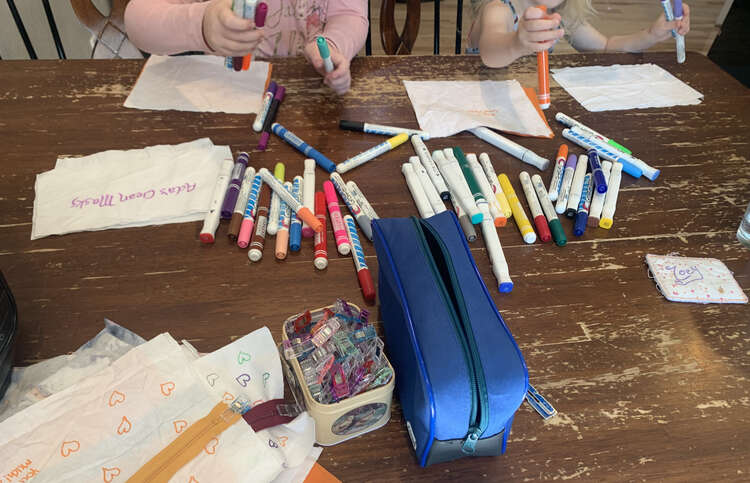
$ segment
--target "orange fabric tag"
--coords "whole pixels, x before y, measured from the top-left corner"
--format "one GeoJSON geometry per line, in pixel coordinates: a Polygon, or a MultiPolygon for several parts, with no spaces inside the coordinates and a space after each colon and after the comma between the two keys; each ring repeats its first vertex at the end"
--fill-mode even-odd
{"type": "Polygon", "coordinates": [[[305,479],[303,483],[341,483],[341,481],[329,472],[319,464],[315,463],[305,479]]]}

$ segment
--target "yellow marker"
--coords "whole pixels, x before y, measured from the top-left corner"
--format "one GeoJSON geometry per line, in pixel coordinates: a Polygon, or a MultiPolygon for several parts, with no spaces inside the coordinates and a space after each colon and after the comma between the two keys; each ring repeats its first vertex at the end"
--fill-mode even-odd
{"type": "MultiPolygon", "coordinates": [[[[268,218],[267,233],[272,236],[276,235],[278,231],[278,223],[280,212],[280,207],[281,201],[278,195],[272,191],[268,218]]],[[[284,182],[285,170],[285,165],[279,161],[275,166],[274,171],[274,177],[282,183],[284,182]]],[[[279,242],[277,239],[277,245],[279,242]]]]}
{"type": "Polygon", "coordinates": [[[401,133],[379,144],[340,163],[336,167],[336,171],[341,174],[359,166],[372,159],[395,148],[410,139],[407,133],[401,133]]]}
{"type": "Polygon", "coordinates": [[[505,218],[509,220],[512,216],[512,211],[507,199],[501,187],[498,182],[498,177],[487,153],[481,153],[479,156],[479,161],[492,187],[498,202],[505,218]]]}
{"type": "Polygon", "coordinates": [[[498,175],[498,180],[503,191],[509,203],[518,228],[521,233],[523,238],[526,243],[531,244],[536,241],[536,235],[524,210],[517,195],[514,190],[507,175],[505,174],[498,175]]]}

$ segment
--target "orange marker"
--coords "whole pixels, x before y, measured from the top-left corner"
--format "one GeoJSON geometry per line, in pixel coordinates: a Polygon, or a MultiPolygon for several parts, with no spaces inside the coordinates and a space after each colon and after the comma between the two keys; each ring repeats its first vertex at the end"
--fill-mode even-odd
{"type": "MultiPolygon", "coordinates": [[[[539,105],[541,109],[546,109],[550,107],[551,100],[549,82],[549,74],[548,53],[545,49],[544,51],[537,52],[538,84],[538,93],[537,93],[539,105]]],[[[546,13],[548,7],[541,5],[536,7],[546,13]]]]}

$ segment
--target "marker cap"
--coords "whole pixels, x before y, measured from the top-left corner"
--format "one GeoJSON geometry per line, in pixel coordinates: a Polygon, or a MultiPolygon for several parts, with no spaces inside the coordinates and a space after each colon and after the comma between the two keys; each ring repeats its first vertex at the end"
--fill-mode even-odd
{"type": "Polygon", "coordinates": [[[371,275],[369,269],[361,269],[357,274],[358,278],[363,294],[365,300],[368,304],[372,304],[375,300],[375,289],[371,275]]]}
{"type": "Polygon", "coordinates": [[[339,124],[339,128],[341,129],[355,131],[364,131],[365,122],[361,122],[344,120],[340,120],[339,124]]]}
{"type": "Polygon", "coordinates": [[[321,36],[317,36],[317,44],[321,57],[325,59],[325,58],[330,57],[330,53],[327,42],[325,38],[321,36]]]}
{"type": "Polygon", "coordinates": [[[212,233],[204,232],[205,233],[200,233],[199,238],[202,243],[209,244],[214,243],[214,236],[212,233]]]}
{"type": "Polygon", "coordinates": [[[240,248],[247,248],[253,229],[254,225],[254,221],[251,217],[250,219],[244,219],[242,223],[238,237],[237,244],[240,248]]]}
{"type": "Polygon", "coordinates": [[[583,211],[577,213],[575,219],[574,229],[573,231],[575,236],[582,236],[585,232],[587,224],[588,216],[588,212],[583,211]]]}
{"type": "Polygon", "coordinates": [[[544,215],[540,215],[534,218],[534,223],[539,234],[539,239],[545,243],[551,241],[551,235],[549,227],[546,219],[544,215]]]}
{"type": "Polygon", "coordinates": [[[561,247],[566,245],[567,239],[561,224],[560,220],[556,218],[548,222],[548,226],[552,236],[556,244],[561,247]]]}
{"type": "Polygon", "coordinates": [[[328,259],[324,257],[318,257],[314,259],[314,265],[317,269],[322,270],[326,268],[328,264],[328,259]]]}
{"type": "Polygon", "coordinates": [[[610,229],[613,224],[613,219],[609,218],[602,218],[599,222],[599,227],[607,229],[610,229]]]}
{"type": "Polygon", "coordinates": [[[262,132],[260,138],[257,148],[262,151],[266,149],[270,135],[268,132],[262,132]]]}
{"type": "Polygon", "coordinates": [[[481,223],[483,219],[483,214],[480,212],[478,212],[471,216],[471,220],[472,224],[476,224],[474,225],[481,223]]]}
{"type": "Polygon", "coordinates": [[[264,26],[268,10],[267,3],[261,2],[256,8],[254,19],[255,26],[259,28],[265,27],[264,26]]]}
{"type": "Polygon", "coordinates": [[[251,261],[255,262],[259,261],[262,257],[262,251],[258,249],[252,248],[254,249],[250,249],[248,253],[248,257],[251,261]]]}
{"type": "Polygon", "coordinates": [[[511,282],[502,282],[504,283],[500,283],[498,287],[498,291],[501,293],[509,293],[512,291],[513,287],[513,283],[511,282]]]}
{"type": "Polygon", "coordinates": [[[301,243],[301,229],[302,227],[300,223],[293,223],[290,227],[290,250],[295,251],[299,251],[301,243]]]}
{"type": "Polygon", "coordinates": [[[285,259],[287,255],[286,247],[289,242],[289,230],[281,230],[277,231],[276,238],[276,246],[275,255],[277,259],[285,259]]]}

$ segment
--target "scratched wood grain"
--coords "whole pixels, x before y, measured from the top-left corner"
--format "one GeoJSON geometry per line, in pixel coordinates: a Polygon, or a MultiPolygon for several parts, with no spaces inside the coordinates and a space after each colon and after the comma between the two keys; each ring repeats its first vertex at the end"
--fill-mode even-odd
{"type": "MultiPolygon", "coordinates": [[[[532,381],[556,406],[560,415],[545,423],[525,405],[516,417],[506,456],[465,460],[420,469],[415,462],[398,403],[390,422],[382,429],[324,451],[320,462],[343,481],[513,481],[566,479],[699,481],[748,480],[750,307],[743,305],[706,305],[671,303],[661,297],[647,276],[643,259],[647,253],[717,257],[726,263],[746,292],[750,289],[750,250],[740,247],[734,234],[750,193],[750,92],[705,58],[691,53],[686,64],[676,66],[673,54],[552,56],[552,66],[655,62],[706,95],[699,106],[589,113],[552,82],[553,105],[548,114],[555,140],[523,139],[519,142],[550,158],[562,139],[553,114],[560,110],[617,139],[663,172],[656,183],[624,176],[613,229],[589,229],[583,237],[573,238],[569,221],[563,223],[570,241],[564,249],[547,244],[524,245],[513,223],[499,232],[516,286],[512,294],[493,297],[524,354],[532,381]]],[[[200,351],[211,351],[265,324],[278,336],[280,322],[290,314],[329,303],[338,296],[363,304],[350,258],[336,256],[332,234],[328,231],[331,262],[325,273],[313,270],[311,243],[282,263],[274,260],[269,249],[260,263],[251,265],[245,254],[219,236],[215,246],[202,246],[197,239],[200,222],[75,234],[30,241],[35,175],[53,167],[56,157],[182,142],[205,136],[236,151],[252,149],[258,141],[249,116],[131,110],[121,107],[142,66],[140,61],[0,62],[0,145],[3,149],[0,173],[0,265],[17,298],[21,324],[15,363],[25,365],[75,349],[99,331],[106,316],[148,338],[165,331],[192,342],[200,351]]],[[[533,59],[499,70],[483,69],[475,57],[411,57],[356,58],[352,66],[355,80],[351,93],[341,99],[331,95],[304,61],[291,59],[274,62],[274,78],[288,88],[278,121],[338,162],[383,140],[379,136],[337,130],[341,118],[417,127],[402,79],[519,79],[524,85],[536,85],[533,59]]],[[[347,178],[357,182],[382,217],[417,214],[398,168],[412,152],[408,144],[355,170],[347,178]]],[[[489,152],[498,172],[507,172],[518,190],[517,174],[527,167],[468,134],[427,142],[431,149],[459,144],[466,152],[489,152]]],[[[267,152],[250,155],[255,168],[286,162],[288,176],[302,171],[302,156],[274,137],[267,152]]],[[[495,285],[481,238],[470,247],[486,283],[495,285]]],[[[371,243],[364,244],[374,276],[378,265],[371,243]]]]}

